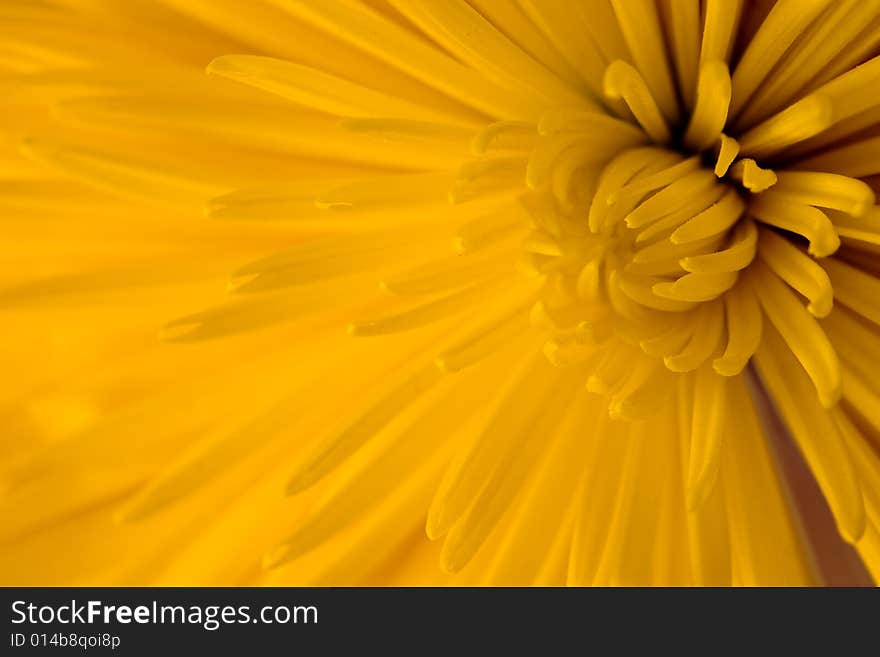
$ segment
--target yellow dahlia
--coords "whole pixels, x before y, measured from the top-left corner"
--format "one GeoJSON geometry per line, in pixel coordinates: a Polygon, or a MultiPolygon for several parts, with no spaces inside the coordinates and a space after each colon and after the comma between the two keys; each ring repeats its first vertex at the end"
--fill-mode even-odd
{"type": "Polygon", "coordinates": [[[0,38],[3,373],[0,421],[2,500],[0,575],[3,584],[773,584],[868,583],[880,579],[880,215],[875,200],[880,170],[880,0],[3,0],[0,38]]]}

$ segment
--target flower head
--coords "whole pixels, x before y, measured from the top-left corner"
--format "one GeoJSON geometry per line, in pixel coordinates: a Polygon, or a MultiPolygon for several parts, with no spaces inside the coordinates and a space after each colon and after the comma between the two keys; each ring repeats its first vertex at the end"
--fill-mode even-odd
{"type": "Polygon", "coordinates": [[[792,473],[806,464],[844,541],[856,547],[855,567],[880,577],[880,402],[874,373],[880,362],[880,212],[874,202],[880,149],[880,2],[599,0],[581,2],[194,0],[13,4],[0,15],[13,29],[3,71],[14,110],[4,196],[18,257],[2,294],[22,346],[48,345],[51,360],[9,391],[5,421],[15,445],[3,466],[15,519],[6,528],[3,573],[44,560],[46,545],[73,541],[79,565],[49,570],[49,581],[306,583],[799,584],[827,581],[830,564],[814,547],[811,515],[792,473]],[[99,536],[132,553],[100,564],[99,536]]]}

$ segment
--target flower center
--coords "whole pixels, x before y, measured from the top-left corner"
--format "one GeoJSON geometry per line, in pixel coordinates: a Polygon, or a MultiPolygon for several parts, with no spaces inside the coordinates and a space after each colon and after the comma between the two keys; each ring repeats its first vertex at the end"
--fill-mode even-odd
{"type": "MultiPolygon", "coordinates": [[[[751,158],[740,157],[740,142],[724,134],[731,92],[727,66],[712,62],[701,70],[693,111],[686,122],[660,107],[635,68],[617,61],[606,70],[605,89],[610,113],[559,108],[544,115],[537,128],[540,136],[529,157],[526,179],[531,190],[524,200],[535,226],[524,244],[528,269],[546,280],[542,298],[532,311],[532,321],[549,330],[545,353],[555,365],[584,365],[590,390],[608,395],[611,416],[641,417],[661,404],[675,374],[701,370],[731,376],[741,371],[753,353],[760,336],[760,310],[747,273],[758,252],[759,234],[750,200],[777,184],[777,175],[751,158]],[[727,326],[735,314],[738,327],[727,326]]],[[[492,140],[514,132],[514,126],[497,126],[492,140]]],[[[814,245],[823,253],[834,251],[836,243],[814,245]]]]}
{"type": "Polygon", "coordinates": [[[830,408],[842,394],[839,370],[817,320],[830,312],[834,295],[829,277],[817,260],[832,255],[840,245],[838,227],[859,226],[875,201],[872,189],[857,179],[807,168],[813,160],[798,161],[796,168],[774,171],[758,162],[765,157],[784,163],[785,148],[819,133],[830,125],[829,102],[825,94],[811,94],[758,125],[732,121],[733,136],[726,134],[732,83],[725,63],[709,61],[701,66],[690,114],[683,119],[674,100],[654,95],[635,68],[619,60],[608,67],[604,78],[605,107],[558,108],[544,114],[536,126],[520,122],[501,122],[488,127],[474,142],[475,152],[488,157],[474,171],[521,175],[522,158],[500,156],[505,152],[527,153],[525,179],[529,191],[521,198],[533,225],[523,244],[525,269],[543,281],[541,297],[532,310],[532,322],[548,331],[545,352],[553,364],[583,366],[590,390],[608,395],[611,416],[642,417],[661,402],[679,374],[694,372],[697,377],[733,376],[742,371],[760,344],[764,315],[779,330],[813,380],[821,403],[830,408]],[[791,290],[807,299],[805,308],[791,290]]]}

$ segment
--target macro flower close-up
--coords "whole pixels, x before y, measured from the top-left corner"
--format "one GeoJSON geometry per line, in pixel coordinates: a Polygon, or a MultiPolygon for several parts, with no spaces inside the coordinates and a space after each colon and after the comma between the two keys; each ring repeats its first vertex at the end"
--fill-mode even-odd
{"type": "Polygon", "coordinates": [[[880,581],[880,66],[880,0],[4,0],[0,6],[0,315],[2,322],[0,405],[0,583],[5,585],[742,586],[873,585],[880,581]]]}

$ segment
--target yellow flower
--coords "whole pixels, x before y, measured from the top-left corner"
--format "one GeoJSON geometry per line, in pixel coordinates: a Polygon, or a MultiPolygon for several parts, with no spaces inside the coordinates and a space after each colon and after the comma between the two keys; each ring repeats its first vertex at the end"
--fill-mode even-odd
{"type": "Polygon", "coordinates": [[[3,484],[0,574],[3,584],[772,584],[863,583],[880,578],[880,214],[874,200],[880,159],[880,2],[816,0],[468,0],[6,0],[0,8],[2,279],[3,323],[0,480],[3,484]]]}

